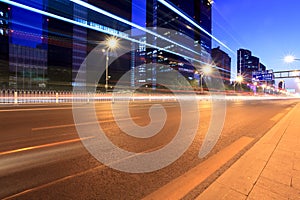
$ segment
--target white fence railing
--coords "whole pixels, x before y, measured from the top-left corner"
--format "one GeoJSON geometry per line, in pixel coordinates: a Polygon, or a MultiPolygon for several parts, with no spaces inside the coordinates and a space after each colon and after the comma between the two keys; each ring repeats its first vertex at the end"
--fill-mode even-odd
{"type": "Polygon", "coordinates": [[[11,104],[34,103],[62,103],[79,102],[102,101],[129,101],[127,100],[133,101],[144,100],[153,101],[158,100],[169,101],[173,101],[175,100],[174,96],[168,95],[159,95],[139,94],[135,94],[113,93],[75,93],[68,91],[62,91],[58,92],[54,91],[26,91],[20,90],[22,91],[8,90],[0,90],[0,104],[11,104]]]}
{"type": "MultiPolygon", "coordinates": [[[[108,101],[165,101],[176,101],[176,97],[172,95],[166,94],[149,94],[133,93],[135,94],[117,93],[73,93],[69,91],[62,91],[58,92],[54,91],[27,91],[19,90],[21,91],[9,90],[0,90],[0,104],[21,104],[28,103],[26,104],[35,103],[68,103],[75,102],[108,101]]],[[[295,98],[299,98],[299,96],[270,96],[272,95],[264,96],[247,96],[213,95],[199,95],[198,98],[200,100],[227,100],[231,101],[242,100],[261,100],[280,99],[295,98]]],[[[182,95],[181,98],[189,98],[189,95],[182,95]]]]}

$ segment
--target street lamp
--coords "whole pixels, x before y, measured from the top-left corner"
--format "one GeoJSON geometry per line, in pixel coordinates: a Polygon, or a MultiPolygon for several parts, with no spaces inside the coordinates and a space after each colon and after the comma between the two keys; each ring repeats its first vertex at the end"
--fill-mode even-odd
{"type": "MultiPolygon", "coordinates": [[[[106,55],[106,72],[105,85],[105,89],[107,93],[108,85],[109,78],[108,74],[108,70],[109,54],[109,50],[113,50],[113,49],[117,48],[118,44],[118,40],[114,37],[111,37],[106,39],[106,48],[107,46],[106,55]]],[[[102,51],[105,52],[105,50],[102,51]]]]}
{"type": "Polygon", "coordinates": [[[243,76],[239,75],[236,77],[236,79],[234,85],[234,93],[235,91],[236,85],[237,83],[241,84],[243,81],[243,76]]]}
{"type": "Polygon", "coordinates": [[[288,55],[284,57],[284,61],[287,63],[291,63],[297,60],[300,61],[300,59],[296,58],[292,55],[288,55]]]}
{"type": "Polygon", "coordinates": [[[264,84],[261,86],[263,90],[263,93],[265,93],[265,88],[267,88],[267,86],[268,85],[264,84]]]}
{"type": "Polygon", "coordinates": [[[200,74],[200,86],[201,94],[203,91],[203,76],[211,73],[212,71],[212,67],[210,66],[205,66],[202,68],[202,72],[200,74]]]}
{"type": "MultiPolygon", "coordinates": [[[[284,61],[287,63],[291,63],[295,61],[300,61],[300,59],[298,58],[296,58],[292,55],[288,55],[284,57],[284,61]]],[[[294,72],[297,73],[297,71],[294,72]]],[[[297,80],[296,81],[297,83],[297,80]]]]}

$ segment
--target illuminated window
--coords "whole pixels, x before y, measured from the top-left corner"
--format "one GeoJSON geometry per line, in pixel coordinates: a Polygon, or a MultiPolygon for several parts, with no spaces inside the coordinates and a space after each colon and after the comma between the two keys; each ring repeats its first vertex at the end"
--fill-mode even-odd
{"type": "Polygon", "coordinates": [[[3,29],[0,29],[0,35],[4,35],[4,33],[3,29]]]}

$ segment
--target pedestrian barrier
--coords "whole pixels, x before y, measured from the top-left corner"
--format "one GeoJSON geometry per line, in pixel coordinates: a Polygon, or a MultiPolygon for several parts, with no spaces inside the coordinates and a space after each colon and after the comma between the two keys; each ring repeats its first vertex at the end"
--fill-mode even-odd
{"type": "MultiPolygon", "coordinates": [[[[154,101],[161,101],[165,102],[170,101],[177,101],[176,97],[172,95],[164,94],[154,94],[122,92],[117,93],[91,92],[80,92],[60,91],[38,90],[19,90],[10,89],[6,90],[0,90],[0,104],[15,104],[48,103],[70,103],[74,102],[79,103],[87,103],[94,102],[113,101],[111,102],[120,101],[145,101],[145,100],[150,102],[154,101]]],[[[265,99],[292,98],[296,98],[298,97],[276,96],[238,96],[224,95],[216,96],[212,97],[211,95],[198,95],[198,101],[210,101],[213,97],[214,100],[239,101],[265,99]]],[[[181,97],[189,99],[187,95],[181,97]]]]}

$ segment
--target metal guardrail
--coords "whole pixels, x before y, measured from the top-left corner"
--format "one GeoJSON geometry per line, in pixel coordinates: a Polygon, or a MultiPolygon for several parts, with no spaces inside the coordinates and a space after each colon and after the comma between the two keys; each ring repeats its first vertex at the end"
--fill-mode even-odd
{"type": "Polygon", "coordinates": [[[79,102],[102,101],[131,101],[146,100],[153,101],[157,100],[170,101],[174,101],[176,97],[169,95],[159,95],[137,94],[132,95],[120,93],[73,93],[69,91],[63,91],[59,92],[53,91],[26,91],[20,90],[22,91],[8,90],[0,90],[0,104],[14,104],[47,103],[64,103],[79,102]]]}
{"type": "MultiPolygon", "coordinates": [[[[62,91],[58,92],[54,91],[24,91],[22,90],[18,91],[12,90],[0,90],[0,104],[23,104],[46,103],[65,103],[80,102],[84,103],[88,102],[113,101],[111,102],[118,101],[173,101],[177,100],[175,96],[166,94],[141,94],[137,93],[133,94],[115,93],[73,93],[69,91],[62,91]]],[[[212,99],[217,100],[227,100],[231,101],[242,100],[257,100],[280,99],[295,98],[299,98],[299,96],[274,96],[270,95],[258,96],[245,96],[217,95],[213,96],[207,95],[199,95],[197,99],[207,101],[212,99]]],[[[184,98],[189,99],[189,95],[183,95],[180,97],[184,98]]]]}

